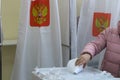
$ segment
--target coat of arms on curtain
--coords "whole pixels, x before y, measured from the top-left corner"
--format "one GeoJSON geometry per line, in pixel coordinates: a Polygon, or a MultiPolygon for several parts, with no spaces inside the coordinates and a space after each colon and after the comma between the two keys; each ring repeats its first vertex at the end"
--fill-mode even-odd
{"type": "Polygon", "coordinates": [[[35,27],[42,27],[40,26],[45,27],[49,26],[50,22],[50,7],[49,0],[31,0],[30,14],[30,26],[35,27]]]}
{"type": "Polygon", "coordinates": [[[93,31],[92,32],[93,36],[98,36],[100,32],[101,32],[110,26],[111,14],[109,13],[104,13],[96,12],[94,13],[93,24],[93,31]]]}

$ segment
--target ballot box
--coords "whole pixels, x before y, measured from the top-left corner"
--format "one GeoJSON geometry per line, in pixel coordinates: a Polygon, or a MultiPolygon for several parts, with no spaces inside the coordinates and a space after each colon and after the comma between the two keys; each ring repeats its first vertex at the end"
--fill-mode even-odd
{"type": "Polygon", "coordinates": [[[109,73],[105,71],[101,71],[98,69],[97,69],[90,67],[86,67],[84,70],[77,74],[74,74],[68,71],[68,69],[66,67],[62,68],[64,67],[58,68],[54,68],[56,67],[52,68],[35,68],[33,72],[32,71],[33,75],[33,78],[32,76],[33,80],[120,80],[120,78],[115,78],[109,73]]]}

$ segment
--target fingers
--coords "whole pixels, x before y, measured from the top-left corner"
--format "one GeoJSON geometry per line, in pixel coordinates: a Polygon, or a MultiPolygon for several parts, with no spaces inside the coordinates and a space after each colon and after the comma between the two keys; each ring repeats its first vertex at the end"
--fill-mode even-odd
{"type": "Polygon", "coordinates": [[[82,57],[81,57],[76,61],[76,65],[80,65],[78,66],[85,64],[86,62],[86,60],[82,57]]]}

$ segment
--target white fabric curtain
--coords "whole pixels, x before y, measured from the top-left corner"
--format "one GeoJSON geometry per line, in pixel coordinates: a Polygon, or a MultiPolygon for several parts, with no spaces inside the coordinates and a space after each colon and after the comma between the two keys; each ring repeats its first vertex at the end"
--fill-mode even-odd
{"type": "Polygon", "coordinates": [[[69,0],[58,0],[59,6],[60,20],[61,35],[62,43],[62,47],[63,61],[63,66],[66,66],[69,60],[70,48],[69,49],[70,44],[69,35],[69,0]]]}
{"type": "Polygon", "coordinates": [[[70,37],[71,51],[71,58],[76,58],[77,56],[77,9],[76,0],[70,0],[70,17],[69,15],[70,23],[70,37]]]}
{"type": "Polygon", "coordinates": [[[119,19],[120,21],[120,0],[113,0],[115,1],[111,0],[82,0],[82,4],[80,14],[80,18],[78,28],[78,35],[77,33],[78,38],[77,41],[78,39],[77,47],[78,55],[80,54],[84,47],[87,43],[95,38],[95,37],[92,36],[92,30],[93,18],[94,12],[109,13],[111,13],[111,16],[110,27],[116,27],[116,25],[118,21],[119,19]]]}
{"type": "Polygon", "coordinates": [[[50,25],[47,27],[31,27],[29,23],[30,17],[30,7],[31,1],[36,1],[34,0],[21,0],[21,10],[19,30],[19,35],[17,47],[15,62],[12,75],[11,80],[35,80],[33,79],[32,78],[32,73],[33,69],[37,66],[41,68],[44,67],[58,67],[62,66],[62,58],[61,41],[61,37],[59,16],[58,7],[58,1],[56,0],[49,0],[50,4],[50,25]]]}

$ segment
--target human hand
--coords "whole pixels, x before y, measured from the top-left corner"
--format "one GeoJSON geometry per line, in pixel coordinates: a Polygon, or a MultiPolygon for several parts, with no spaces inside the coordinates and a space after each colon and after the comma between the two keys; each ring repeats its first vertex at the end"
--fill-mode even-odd
{"type": "Polygon", "coordinates": [[[87,53],[85,53],[83,54],[77,59],[76,64],[76,65],[81,66],[79,65],[84,65],[85,68],[86,63],[88,63],[91,57],[91,55],[87,53]]]}

